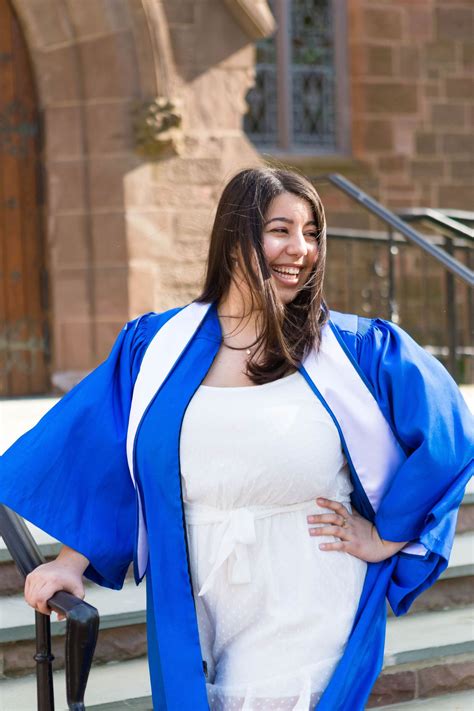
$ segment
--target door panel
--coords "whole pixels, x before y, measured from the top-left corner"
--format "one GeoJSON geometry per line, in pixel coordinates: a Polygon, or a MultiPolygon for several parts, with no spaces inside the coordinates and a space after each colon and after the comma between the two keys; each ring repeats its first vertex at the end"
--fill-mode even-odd
{"type": "Polygon", "coordinates": [[[41,286],[45,273],[42,232],[42,206],[40,202],[40,128],[34,84],[27,51],[18,21],[8,0],[0,0],[0,396],[37,394],[47,391],[49,382],[47,367],[47,306],[41,286]]]}

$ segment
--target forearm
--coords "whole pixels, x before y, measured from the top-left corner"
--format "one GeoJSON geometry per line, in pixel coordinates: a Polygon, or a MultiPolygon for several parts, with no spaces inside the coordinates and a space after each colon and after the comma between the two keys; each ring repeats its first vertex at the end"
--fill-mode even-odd
{"type": "Polygon", "coordinates": [[[65,545],[63,545],[56,559],[57,561],[78,573],[82,575],[88,566],[89,565],[89,561],[84,555],[65,545]]]}
{"type": "Polygon", "coordinates": [[[382,560],[389,558],[397,553],[407,545],[409,541],[398,542],[400,541],[391,541],[383,539],[379,534],[374,524],[372,524],[372,534],[375,540],[381,548],[381,549],[385,554],[382,560]]]}

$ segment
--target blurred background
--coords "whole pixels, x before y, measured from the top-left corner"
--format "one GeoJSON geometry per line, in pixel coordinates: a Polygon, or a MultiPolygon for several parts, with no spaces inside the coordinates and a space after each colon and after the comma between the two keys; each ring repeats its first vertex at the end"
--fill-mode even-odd
{"type": "Polygon", "coordinates": [[[417,0],[159,0],[0,0],[0,396],[27,395],[67,389],[105,356],[123,323],[141,313],[186,303],[198,293],[214,209],[224,183],[241,167],[263,163],[294,166],[314,180],[326,205],[330,237],[326,295],[331,308],[394,319],[446,363],[460,383],[472,381],[473,302],[467,285],[421,248],[403,238],[323,177],[338,172],[393,211],[410,216],[412,226],[431,235],[430,241],[472,267],[473,182],[473,5],[471,1],[417,0]],[[457,232],[424,217],[421,208],[441,210],[462,229],[457,232]]]}

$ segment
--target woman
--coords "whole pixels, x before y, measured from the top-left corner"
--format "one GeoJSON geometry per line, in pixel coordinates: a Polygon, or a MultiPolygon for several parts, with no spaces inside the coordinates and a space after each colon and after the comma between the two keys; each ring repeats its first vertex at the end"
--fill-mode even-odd
{"type": "Polygon", "coordinates": [[[322,298],[326,243],[325,211],[314,188],[305,178],[288,171],[260,168],[241,171],[228,183],[220,199],[211,238],[206,281],[199,300],[182,309],[143,316],[125,327],[106,362],[85,379],[1,458],[1,500],[66,544],[56,560],[37,569],[26,579],[25,596],[30,605],[48,614],[47,600],[60,587],[83,597],[82,574],[101,584],[118,589],[133,558],[137,584],[146,572],[149,661],[155,708],[173,711],[210,709],[253,710],[362,709],[382,664],[386,597],[398,615],[446,568],[462,493],[472,470],[472,444],[468,441],[469,415],[457,388],[442,367],[393,324],[328,313],[322,298]]]}

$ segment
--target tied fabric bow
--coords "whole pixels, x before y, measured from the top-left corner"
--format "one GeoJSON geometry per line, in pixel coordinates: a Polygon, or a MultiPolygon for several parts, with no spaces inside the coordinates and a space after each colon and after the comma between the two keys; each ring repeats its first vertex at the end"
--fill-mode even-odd
{"type": "Polygon", "coordinates": [[[228,581],[234,584],[243,584],[251,581],[250,565],[247,546],[254,544],[256,539],[254,514],[247,508],[242,507],[229,511],[226,517],[219,526],[219,530],[215,536],[213,549],[209,558],[212,567],[198,594],[202,596],[213,586],[216,574],[220,567],[227,561],[228,581]]]}

